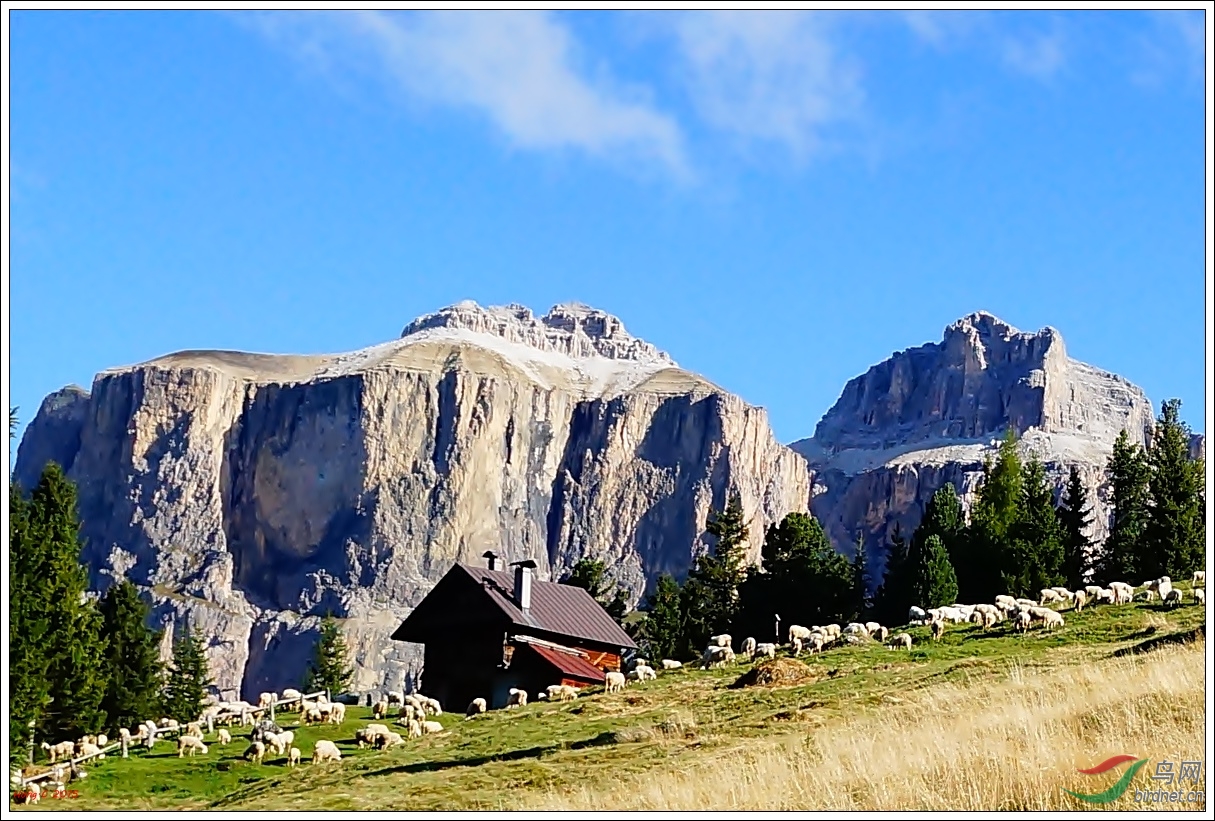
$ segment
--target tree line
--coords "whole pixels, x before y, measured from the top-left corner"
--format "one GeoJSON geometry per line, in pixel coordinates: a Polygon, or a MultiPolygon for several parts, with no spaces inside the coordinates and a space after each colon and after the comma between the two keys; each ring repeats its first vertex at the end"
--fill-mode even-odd
{"type": "Polygon", "coordinates": [[[1105,469],[1111,492],[1110,530],[1102,549],[1087,537],[1093,519],[1089,490],[1074,465],[1057,503],[1043,463],[1033,456],[1022,460],[1014,433],[1008,431],[994,457],[987,458],[968,520],[955,487],[948,483],[934,493],[910,539],[896,527],[889,541],[884,572],[873,596],[867,597],[872,573],[860,539],[852,561],[835,551],[820,523],[811,515],[794,512],[766,530],[758,568],[745,563],[747,528],[738,496],[731,497],[724,510],[711,512],[705,529],[717,539],[712,553],[697,558],[683,584],[664,574],[644,602],[642,617],[630,629],[648,657],[692,658],[698,656],[712,634],[780,637],[775,623],[811,625],[872,619],[887,624],[904,624],[911,606],[933,608],[959,601],[990,602],[999,594],[1036,598],[1040,589],[1062,585],[1073,589],[1120,580],[1137,583],[1164,575],[1180,579],[1205,565],[1205,507],[1203,461],[1189,458],[1190,431],[1179,415],[1180,401],[1167,400],[1145,447],[1134,444],[1125,430],[1119,435],[1105,469]]]}
{"type": "MultiPolygon", "coordinates": [[[[88,592],[88,572],[82,564],[76,489],[57,463],[47,463],[35,488],[27,497],[10,475],[9,508],[9,616],[10,765],[19,766],[25,762],[30,741],[56,743],[164,717],[184,722],[196,720],[211,680],[202,640],[193,630],[185,629],[173,644],[170,661],[163,663],[160,650],[163,633],[150,625],[151,603],[128,578],[116,581],[99,597],[88,592]]],[[[324,620],[309,674],[309,685],[338,692],[350,678],[345,645],[332,618],[324,620]]],[[[15,409],[10,409],[10,440],[15,432],[15,409]]]]}

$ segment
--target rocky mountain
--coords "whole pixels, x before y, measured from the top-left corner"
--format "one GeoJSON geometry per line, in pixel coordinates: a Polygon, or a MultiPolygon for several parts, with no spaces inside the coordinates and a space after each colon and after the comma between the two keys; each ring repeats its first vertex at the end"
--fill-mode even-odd
{"type": "MultiPolygon", "coordinates": [[[[1053,327],[1026,334],[984,311],[961,318],[946,328],[942,340],[899,352],[847,383],[838,401],[818,423],[814,435],[791,446],[807,458],[815,476],[811,510],[822,521],[838,548],[850,552],[860,533],[880,575],[885,565],[884,548],[897,523],[909,537],[932,494],[948,481],[958,488],[968,508],[981,477],[984,458],[994,452],[1005,429],[1010,425],[1021,438],[1023,453],[1036,452],[1060,491],[1072,464],[1078,467],[1087,486],[1095,489],[1091,503],[1097,511],[1091,537],[1104,540],[1109,506],[1104,467],[1118,433],[1125,427],[1135,442],[1144,443],[1154,424],[1153,406],[1141,390],[1123,378],[1068,357],[1062,336],[1053,327]]],[[[1201,437],[1195,437],[1191,451],[1205,449],[1201,437]]]]}
{"type": "Polygon", "coordinates": [[[15,476],[28,489],[48,460],[58,461],[77,484],[87,563],[96,589],[123,573],[152,593],[157,618],[173,628],[187,623],[207,637],[210,666],[221,689],[250,694],[299,684],[311,652],[319,617],[330,611],[339,618],[357,664],[356,690],[400,686],[418,671],[419,649],[387,639],[390,633],[455,561],[476,561],[490,547],[510,561],[533,558],[541,579],[556,577],[584,556],[605,560],[610,576],[637,594],[664,570],[682,575],[705,544],[704,518],[736,490],[752,523],[752,548],[757,554],[765,526],[807,506],[811,484],[804,458],[774,440],[764,411],[679,367],[669,356],[627,332],[618,318],[582,305],[558,305],[541,318],[519,305],[485,308],[466,301],[417,319],[396,340],[357,352],[326,356],[273,355],[224,351],[185,351],[99,373],[89,391],[70,386],[46,398],[20,443],[15,476]]]}

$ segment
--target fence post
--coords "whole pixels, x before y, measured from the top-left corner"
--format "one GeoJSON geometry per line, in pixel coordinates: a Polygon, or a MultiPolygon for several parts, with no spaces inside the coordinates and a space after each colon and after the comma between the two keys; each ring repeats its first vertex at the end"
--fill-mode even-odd
{"type": "Polygon", "coordinates": [[[121,757],[125,759],[128,758],[128,736],[124,735],[120,738],[121,746],[121,757]]]}
{"type": "Polygon", "coordinates": [[[272,700],[269,705],[270,713],[271,722],[275,721],[276,716],[275,709],[275,701],[272,700]]]}
{"type": "Polygon", "coordinates": [[[32,720],[27,724],[31,729],[30,738],[28,746],[28,763],[32,765],[35,761],[35,741],[34,734],[32,731],[35,726],[36,722],[32,720]]]}
{"type": "Polygon", "coordinates": [[[208,736],[214,732],[214,714],[208,713],[206,717],[207,723],[207,730],[208,736]]]}

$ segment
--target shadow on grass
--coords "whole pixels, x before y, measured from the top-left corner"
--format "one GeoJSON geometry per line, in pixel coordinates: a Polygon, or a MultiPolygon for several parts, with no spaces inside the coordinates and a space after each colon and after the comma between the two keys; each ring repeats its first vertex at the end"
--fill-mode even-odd
{"type": "Polygon", "coordinates": [[[1114,651],[1111,656],[1116,658],[1140,654],[1157,650],[1171,645],[1188,643],[1205,639],[1205,625],[1200,625],[1190,630],[1180,631],[1147,639],[1136,644],[1114,651]]]}
{"type": "Polygon", "coordinates": [[[461,767],[476,767],[495,762],[506,762],[540,757],[563,750],[578,750],[619,743],[617,733],[613,731],[605,731],[591,738],[570,742],[564,742],[487,755],[456,759],[425,761],[368,771],[363,775],[367,778],[402,773],[413,773],[432,772],[461,767]]]}

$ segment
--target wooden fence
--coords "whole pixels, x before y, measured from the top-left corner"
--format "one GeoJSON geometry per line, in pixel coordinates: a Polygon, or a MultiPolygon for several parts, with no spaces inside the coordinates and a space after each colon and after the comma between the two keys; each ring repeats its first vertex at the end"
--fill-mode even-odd
{"type": "MultiPolygon", "coordinates": [[[[123,737],[96,752],[50,764],[51,769],[27,777],[21,776],[19,789],[31,783],[50,778],[57,773],[69,774],[74,772],[79,764],[117,750],[121,750],[121,758],[129,758],[129,746],[140,743],[137,737],[123,737]]],[[[314,699],[323,695],[329,698],[329,691],[325,690],[289,699],[280,699],[266,707],[242,708],[240,712],[234,711],[222,711],[218,713],[210,713],[204,718],[207,728],[207,734],[213,733],[215,721],[221,718],[233,718],[239,716],[243,727],[247,724],[247,718],[251,715],[256,716],[269,710],[271,720],[275,720],[275,707],[293,703],[307,699],[314,699]]],[[[186,725],[180,724],[174,727],[158,727],[152,734],[152,738],[172,733],[179,737],[186,725]]],[[[33,763],[34,747],[31,740],[30,753],[30,762],[33,763]]]]}

